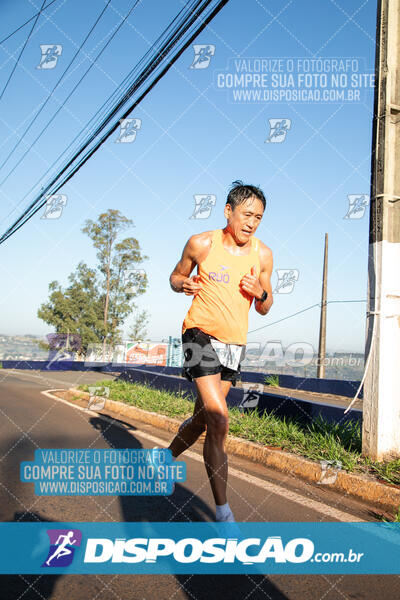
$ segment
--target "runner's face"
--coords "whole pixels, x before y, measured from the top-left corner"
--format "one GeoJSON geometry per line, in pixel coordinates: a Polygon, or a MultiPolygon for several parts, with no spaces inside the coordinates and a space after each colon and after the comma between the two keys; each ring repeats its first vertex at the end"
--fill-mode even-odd
{"type": "Polygon", "coordinates": [[[225,206],[225,215],[228,221],[227,226],[232,235],[239,244],[245,244],[255,232],[259,225],[264,211],[262,202],[259,199],[252,197],[239,205],[233,211],[229,204],[225,206]]]}

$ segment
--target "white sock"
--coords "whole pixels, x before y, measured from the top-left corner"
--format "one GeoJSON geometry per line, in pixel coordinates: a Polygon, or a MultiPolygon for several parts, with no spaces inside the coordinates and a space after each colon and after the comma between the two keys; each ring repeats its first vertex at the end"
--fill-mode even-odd
{"type": "Polygon", "coordinates": [[[233,514],[228,502],[222,505],[216,505],[216,521],[219,522],[234,522],[235,520],[233,516],[233,514]]]}

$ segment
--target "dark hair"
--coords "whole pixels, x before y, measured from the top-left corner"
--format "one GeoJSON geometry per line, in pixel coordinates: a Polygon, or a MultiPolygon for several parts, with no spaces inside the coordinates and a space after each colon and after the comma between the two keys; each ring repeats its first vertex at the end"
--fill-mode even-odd
{"type": "Polygon", "coordinates": [[[237,180],[233,182],[227,197],[226,205],[227,204],[231,205],[232,210],[240,204],[241,204],[249,198],[251,197],[255,197],[262,202],[264,210],[266,206],[266,200],[264,195],[261,189],[255,186],[251,185],[245,185],[241,180],[237,180]]]}

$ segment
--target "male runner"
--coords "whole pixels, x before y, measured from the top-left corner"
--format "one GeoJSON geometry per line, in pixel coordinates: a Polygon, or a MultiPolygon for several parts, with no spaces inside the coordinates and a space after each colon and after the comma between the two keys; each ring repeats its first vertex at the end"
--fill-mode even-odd
{"type": "Polygon", "coordinates": [[[225,441],[228,431],[228,414],[226,398],[231,385],[235,386],[245,352],[248,327],[248,313],[254,297],[256,311],[265,316],[273,303],[270,279],[273,265],[272,250],[253,236],[263,216],[266,202],[264,195],[259,188],[236,181],[231,187],[224,210],[227,223],[225,228],[206,232],[191,236],[185,246],[181,257],[170,277],[172,290],[195,296],[182,325],[182,340],[185,359],[182,375],[195,382],[197,393],[193,416],[183,423],[169,447],[174,458],[179,455],[196,441],[206,429],[203,457],[216,505],[216,521],[235,521],[226,496],[228,464],[225,449],[225,441]],[[197,264],[197,275],[190,275],[197,264]]]}

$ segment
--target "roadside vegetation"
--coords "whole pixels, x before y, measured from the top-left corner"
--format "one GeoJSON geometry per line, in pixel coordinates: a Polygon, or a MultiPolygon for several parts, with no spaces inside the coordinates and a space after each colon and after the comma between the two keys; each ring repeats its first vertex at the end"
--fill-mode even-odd
{"type": "Polygon", "coordinates": [[[279,387],[279,375],[270,375],[266,377],[265,378],[265,385],[267,385],[273,387],[279,387]]]}
{"type": "Polygon", "coordinates": [[[147,312],[138,310],[134,302],[135,298],[145,293],[148,281],[145,270],[139,267],[148,257],[142,253],[139,241],[133,237],[120,237],[124,232],[134,227],[133,221],[114,209],[109,209],[99,215],[96,221],[86,220],[81,231],[89,237],[95,249],[97,261],[92,267],[81,261],[68,278],[69,284],[65,288],[57,281],[50,282],[48,300],[40,305],[37,314],[40,319],[55,329],[56,334],[49,344],[39,341],[39,346],[43,349],[59,350],[61,343],[62,349],[73,350],[82,360],[88,354],[98,354],[104,359],[113,347],[122,341],[122,329],[130,315],[135,316],[128,336],[135,341],[147,338],[146,324],[149,316],[147,312]]]}
{"type": "MultiPolygon", "coordinates": [[[[347,471],[371,474],[388,483],[400,485],[400,459],[387,462],[375,462],[361,455],[361,431],[357,424],[350,422],[339,424],[329,423],[320,418],[307,425],[288,419],[277,417],[272,413],[259,415],[256,410],[243,411],[237,408],[230,409],[230,434],[257,443],[291,452],[316,461],[325,460],[347,471]]],[[[160,390],[140,384],[122,381],[102,380],[94,385],[109,387],[109,398],[113,400],[123,402],[142,409],[171,417],[183,419],[191,415],[193,410],[193,404],[183,392],[179,394],[160,390]]],[[[89,391],[87,385],[81,385],[80,390],[89,391]]]]}

